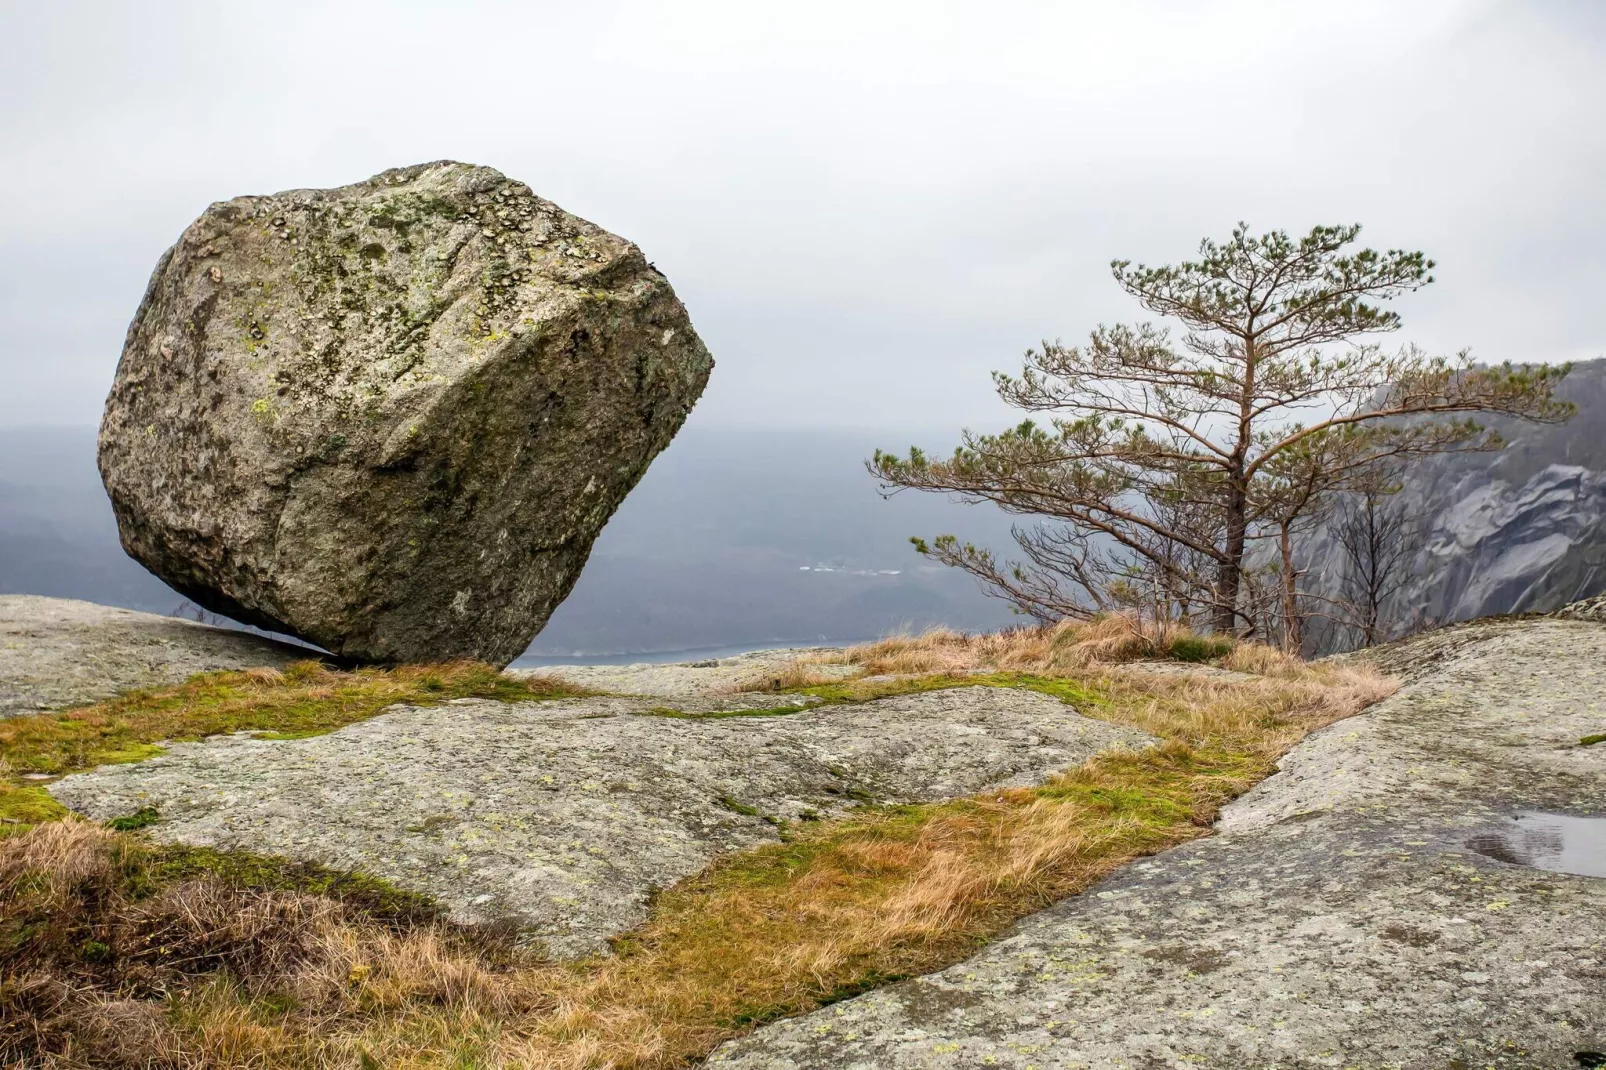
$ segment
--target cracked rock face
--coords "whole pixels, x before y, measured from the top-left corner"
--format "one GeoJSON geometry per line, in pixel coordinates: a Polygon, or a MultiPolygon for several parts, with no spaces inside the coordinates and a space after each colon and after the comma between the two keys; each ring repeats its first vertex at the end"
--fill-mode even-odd
{"type": "MultiPolygon", "coordinates": [[[[651,699],[589,698],[527,704],[460,699],[444,710],[402,707],[327,735],[298,740],[269,740],[240,735],[172,745],[166,756],[63,778],[49,788],[63,802],[100,820],[154,806],[161,819],[150,831],[159,839],[285,855],[373,873],[440,899],[462,921],[512,920],[559,956],[605,950],[606,939],[646,919],[650,893],[699,871],[719,853],[779,841],[776,823],[837,815],[862,802],[922,802],[1035,783],[1106,748],[1152,744],[1142,732],[1086,718],[1055,699],[1027,691],[976,686],[778,715],[688,719],[657,716],[651,699]]],[[[683,709],[712,710],[771,705],[774,696],[676,702],[683,709]]]]}
{"type": "Polygon", "coordinates": [[[490,168],[442,161],[390,171],[353,186],[241,198],[212,205],[160,260],[129,332],[101,426],[99,463],[127,552],[188,598],[234,619],[295,635],[354,660],[393,662],[469,657],[504,665],[522,651],[571,589],[602,525],[677,431],[705,385],[713,363],[669,284],[633,244],[573,216],[490,168]]]}

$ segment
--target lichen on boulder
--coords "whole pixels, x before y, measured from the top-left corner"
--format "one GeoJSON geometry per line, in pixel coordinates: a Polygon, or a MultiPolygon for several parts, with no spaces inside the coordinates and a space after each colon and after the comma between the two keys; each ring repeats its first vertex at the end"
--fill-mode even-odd
{"type": "Polygon", "coordinates": [[[295,635],[352,660],[393,662],[469,657],[504,665],[522,651],[571,589],[602,526],[679,428],[706,384],[713,362],[669,284],[633,244],[573,216],[490,168],[441,161],[391,171],[352,186],[241,198],[212,205],[160,260],[128,335],[101,427],[99,463],[127,552],[189,599],[237,620],[295,635]]]}

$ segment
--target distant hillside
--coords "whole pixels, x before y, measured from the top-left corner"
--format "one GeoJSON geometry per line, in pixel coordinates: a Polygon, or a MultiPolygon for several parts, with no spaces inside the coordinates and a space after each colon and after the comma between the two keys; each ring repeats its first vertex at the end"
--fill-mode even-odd
{"type": "MultiPolygon", "coordinates": [[[[1480,422],[1497,430],[1509,443],[1500,452],[1440,456],[1411,463],[1400,501],[1423,528],[1422,544],[1411,565],[1409,581],[1391,608],[1397,635],[1444,623],[1506,612],[1545,612],[1606,590],[1606,359],[1577,364],[1558,392],[1578,407],[1577,415],[1564,425],[1542,426],[1505,418],[1480,418],[1480,422]]],[[[1302,555],[1314,585],[1343,571],[1342,554],[1330,534],[1321,533],[1302,542],[1302,555]]]]}
{"type": "MultiPolygon", "coordinates": [[[[986,630],[1018,620],[965,577],[926,564],[908,547],[907,536],[952,531],[989,545],[1007,545],[1009,521],[993,510],[965,507],[927,496],[904,495],[882,501],[860,462],[874,448],[940,443],[940,435],[702,430],[694,421],[658,459],[601,535],[578,586],[531,648],[538,655],[612,654],[847,640],[872,637],[903,626],[941,625],[986,630]]],[[[123,555],[94,463],[94,429],[0,429],[0,593],[29,593],[78,598],[160,613],[175,611],[183,599],[123,555]]]]}

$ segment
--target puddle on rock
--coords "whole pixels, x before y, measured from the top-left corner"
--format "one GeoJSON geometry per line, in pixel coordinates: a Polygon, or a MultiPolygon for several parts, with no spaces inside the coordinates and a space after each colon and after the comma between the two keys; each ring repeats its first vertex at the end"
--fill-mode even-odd
{"type": "Polygon", "coordinates": [[[1576,875],[1606,877],[1606,816],[1584,817],[1573,815],[1523,810],[1502,827],[1478,833],[1467,842],[1469,848],[1488,857],[1511,864],[1576,875]]]}

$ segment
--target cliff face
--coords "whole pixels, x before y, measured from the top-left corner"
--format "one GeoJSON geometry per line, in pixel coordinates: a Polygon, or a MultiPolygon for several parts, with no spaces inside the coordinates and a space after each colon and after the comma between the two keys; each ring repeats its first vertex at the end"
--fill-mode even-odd
{"type": "Polygon", "coordinates": [[[1606,471],[1578,465],[1552,464],[1518,485],[1474,470],[1447,488],[1431,488],[1422,497],[1432,519],[1427,542],[1417,559],[1416,577],[1399,608],[1416,627],[1504,612],[1547,612],[1606,589],[1606,471]]]}
{"type": "MultiPolygon", "coordinates": [[[[1421,538],[1406,585],[1393,603],[1391,616],[1399,633],[1492,614],[1551,611],[1606,590],[1606,359],[1577,364],[1558,392],[1579,408],[1572,420],[1559,426],[1534,425],[1506,418],[1486,419],[1508,442],[1501,452],[1433,457],[1411,465],[1400,502],[1420,526],[1421,538]]],[[[1343,573],[1343,557],[1330,532],[1319,532],[1304,540],[1303,553],[1313,587],[1330,584],[1343,573]]]]}

